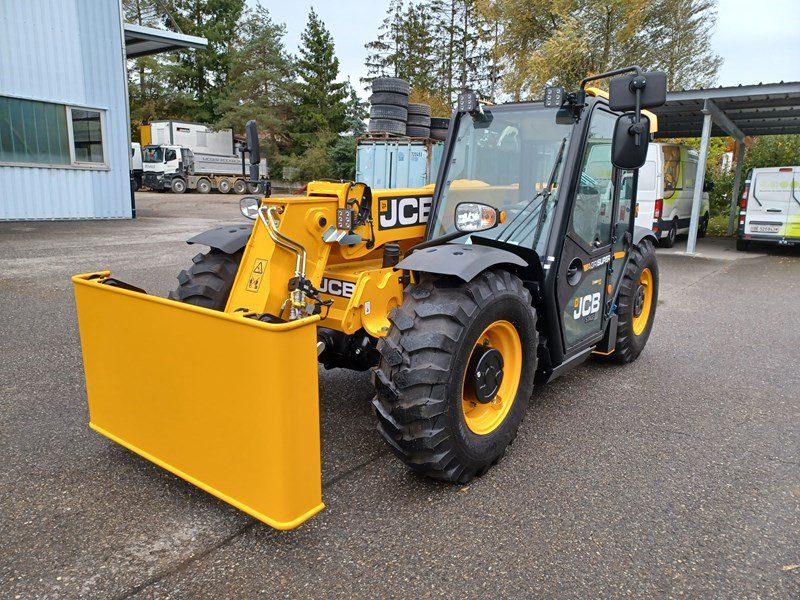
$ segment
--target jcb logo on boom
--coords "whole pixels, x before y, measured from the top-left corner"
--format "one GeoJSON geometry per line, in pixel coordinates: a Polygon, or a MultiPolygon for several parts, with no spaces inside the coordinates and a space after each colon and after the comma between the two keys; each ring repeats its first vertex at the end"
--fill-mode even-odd
{"type": "MultiPolygon", "coordinates": [[[[575,320],[582,318],[589,317],[599,312],[601,301],[601,294],[598,292],[574,299],[574,307],[573,316],[575,320]]],[[[594,319],[586,319],[590,321],[594,319]]]]}
{"type": "Polygon", "coordinates": [[[352,297],[354,291],[355,283],[341,280],[327,278],[323,278],[318,292],[330,295],[348,298],[352,297]]]}
{"type": "Polygon", "coordinates": [[[380,200],[379,221],[379,229],[384,230],[418,225],[427,223],[430,213],[432,197],[405,197],[403,198],[386,198],[380,200]]]}

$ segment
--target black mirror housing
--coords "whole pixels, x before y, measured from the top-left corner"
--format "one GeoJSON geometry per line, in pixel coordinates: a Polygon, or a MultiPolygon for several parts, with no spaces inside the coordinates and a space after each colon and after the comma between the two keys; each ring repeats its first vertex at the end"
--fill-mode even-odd
{"type": "Polygon", "coordinates": [[[257,125],[255,120],[249,120],[246,124],[245,128],[246,134],[246,141],[249,153],[250,161],[250,165],[257,165],[261,162],[257,125]]]}
{"type": "Polygon", "coordinates": [[[715,186],[714,182],[709,180],[705,180],[704,182],[703,191],[705,192],[709,192],[713,191],[715,186]]]}
{"type": "Polygon", "coordinates": [[[637,89],[641,90],[639,109],[651,108],[663,105],[666,101],[667,83],[666,72],[655,71],[613,78],[609,80],[609,107],[615,111],[627,111],[636,109],[636,93],[637,89]]]}
{"type": "Polygon", "coordinates": [[[647,156],[650,124],[649,118],[645,115],[640,116],[641,126],[645,133],[637,136],[634,130],[634,126],[636,122],[636,117],[634,113],[626,113],[618,117],[615,125],[612,143],[612,164],[619,169],[637,169],[643,166],[647,156]],[[639,144],[637,145],[637,137],[639,137],[639,144]]]}

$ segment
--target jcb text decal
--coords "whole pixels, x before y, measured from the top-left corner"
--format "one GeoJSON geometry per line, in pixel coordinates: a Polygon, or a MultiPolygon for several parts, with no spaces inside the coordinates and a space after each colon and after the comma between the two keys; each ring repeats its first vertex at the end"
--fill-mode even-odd
{"type": "Polygon", "coordinates": [[[600,309],[601,301],[601,294],[598,292],[581,297],[576,297],[574,300],[574,307],[573,316],[575,320],[583,318],[588,322],[597,318],[596,316],[600,309]]]}
{"type": "Polygon", "coordinates": [[[323,294],[348,298],[352,297],[356,283],[328,278],[323,278],[319,290],[323,294]]]}
{"type": "Polygon", "coordinates": [[[427,223],[430,213],[432,197],[405,197],[403,198],[386,198],[380,200],[379,211],[379,229],[384,230],[418,225],[427,223]]]}

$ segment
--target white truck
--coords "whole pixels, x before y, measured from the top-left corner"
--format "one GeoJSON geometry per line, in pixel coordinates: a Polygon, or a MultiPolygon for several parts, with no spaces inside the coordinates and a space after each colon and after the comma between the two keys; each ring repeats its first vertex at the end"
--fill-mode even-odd
{"type": "MultiPolygon", "coordinates": [[[[157,121],[141,128],[143,173],[142,184],[147,188],[160,191],[170,190],[174,193],[183,193],[190,189],[203,193],[208,193],[214,190],[226,194],[232,190],[237,194],[256,193],[257,185],[248,181],[241,152],[235,143],[231,129],[213,131],[205,125],[172,121],[157,121]]],[[[266,174],[266,162],[262,161],[260,172],[266,174]]]]}
{"type": "Polygon", "coordinates": [[[143,175],[143,166],[141,144],[137,142],[131,142],[131,173],[134,184],[134,191],[138,191],[142,187],[143,175]]]}

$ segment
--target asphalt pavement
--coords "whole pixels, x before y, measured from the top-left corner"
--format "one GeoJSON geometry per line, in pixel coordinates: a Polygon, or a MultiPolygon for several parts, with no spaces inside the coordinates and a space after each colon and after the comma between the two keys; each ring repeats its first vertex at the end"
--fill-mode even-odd
{"type": "MultiPolygon", "coordinates": [[[[166,295],[198,249],[185,245],[186,237],[220,224],[240,221],[237,196],[138,194],[136,221],[0,222],[0,598],[92,598],[559,597],[800,598],[800,251],[765,247],[737,254],[730,239],[701,241],[696,258],[659,250],[661,290],[652,337],[638,361],[624,368],[591,362],[536,390],[517,439],[502,463],[468,486],[441,485],[416,476],[390,454],[375,429],[368,374],[320,370],[324,495],[327,509],[295,531],[277,532],[89,430],[80,351],[70,274],[104,269],[155,294],[166,295]]],[[[207,364],[197,367],[212,372],[214,348],[209,348],[207,364]]]]}

